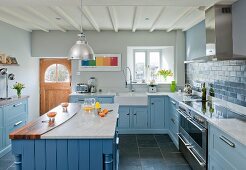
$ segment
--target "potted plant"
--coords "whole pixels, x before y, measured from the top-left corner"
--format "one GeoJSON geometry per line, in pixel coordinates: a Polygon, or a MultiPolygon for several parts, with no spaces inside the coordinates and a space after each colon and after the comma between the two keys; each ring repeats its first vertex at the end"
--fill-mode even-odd
{"type": "Polygon", "coordinates": [[[167,77],[172,76],[173,76],[173,74],[171,70],[162,69],[158,71],[158,74],[162,76],[163,76],[163,77],[166,82],[167,78],[167,77]]]}
{"type": "Polygon", "coordinates": [[[21,97],[21,93],[22,89],[26,88],[25,87],[24,84],[16,82],[13,86],[13,90],[14,88],[17,92],[18,99],[19,98],[21,97]]]}

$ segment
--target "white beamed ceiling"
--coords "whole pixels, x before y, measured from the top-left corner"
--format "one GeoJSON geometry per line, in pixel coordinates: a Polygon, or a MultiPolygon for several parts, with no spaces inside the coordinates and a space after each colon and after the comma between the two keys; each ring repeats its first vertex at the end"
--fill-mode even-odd
{"type": "Polygon", "coordinates": [[[83,0],[83,10],[80,9],[80,0],[0,0],[0,21],[2,21],[17,27],[28,31],[37,30],[41,30],[47,32],[53,30],[59,30],[64,32],[68,30],[80,30],[80,16],[82,12],[82,26],[83,30],[93,30],[98,31],[109,30],[113,30],[117,32],[123,30],[130,30],[134,32],[140,30],[147,30],[151,32],[157,30],[161,30],[170,31],[178,29],[185,31],[201,21],[205,18],[205,9],[217,3],[222,3],[231,4],[237,0],[225,0],[222,2],[219,0],[83,0]],[[55,18],[62,18],[59,20],[55,18]]]}

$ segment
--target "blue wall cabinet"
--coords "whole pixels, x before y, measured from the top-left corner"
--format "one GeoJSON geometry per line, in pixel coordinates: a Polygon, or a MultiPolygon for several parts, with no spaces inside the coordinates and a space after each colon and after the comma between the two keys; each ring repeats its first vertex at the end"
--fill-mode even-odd
{"type": "Polygon", "coordinates": [[[165,128],[165,97],[150,97],[149,102],[150,118],[151,122],[150,127],[153,129],[161,129],[165,128]]]}
{"type": "Polygon", "coordinates": [[[120,106],[119,109],[119,129],[126,129],[130,128],[130,107],[122,106],[120,106]]]}
{"type": "Polygon", "coordinates": [[[9,138],[9,133],[10,133],[26,124],[27,120],[28,108],[28,100],[26,99],[22,99],[24,100],[19,100],[9,104],[0,107],[0,150],[0,157],[1,157],[10,151],[10,146],[11,142],[9,138]]]}
{"type": "Polygon", "coordinates": [[[208,142],[209,140],[208,147],[209,161],[208,163],[209,169],[239,169],[237,170],[245,169],[246,151],[246,147],[225,133],[214,126],[210,124],[209,125],[209,137],[208,142]]]}
{"type": "Polygon", "coordinates": [[[148,115],[147,108],[145,107],[134,107],[133,110],[133,128],[136,129],[144,129],[148,127],[148,115]]]}
{"type": "Polygon", "coordinates": [[[69,98],[69,102],[72,103],[84,103],[85,98],[95,98],[96,100],[97,101],[103,104],[109,104],[114,103],[114,98],[113,96],[107,97],[109,96],[103,96],[97,97],[99,96],[82,95],[78,95],[76,96],[70,96],[69,98]]]}

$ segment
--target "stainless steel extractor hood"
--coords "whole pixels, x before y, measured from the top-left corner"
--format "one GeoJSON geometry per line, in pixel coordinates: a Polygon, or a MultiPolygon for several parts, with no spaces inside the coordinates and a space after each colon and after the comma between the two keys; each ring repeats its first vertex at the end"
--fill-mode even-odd
{"type": "Polygon", "coordinates": [[[215,5],[206,10],[205,16],[206,34],[206,56],[201,56],[197,58],[193,59],[189,61],[185,61],[185,63],[198,62],[218,61],[229,60],[246,60],[246,56],[238,55],[233,53],[232,24],[232,6],[230,5],[215,5]]]}

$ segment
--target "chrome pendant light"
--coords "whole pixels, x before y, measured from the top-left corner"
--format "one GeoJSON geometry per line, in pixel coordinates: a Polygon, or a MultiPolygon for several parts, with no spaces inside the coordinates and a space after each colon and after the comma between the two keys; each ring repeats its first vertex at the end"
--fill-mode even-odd
{"type": "MultiPolygon", "coordinates": [[[[86,39],[86,37],[84,33],[83,34],[82,25],[82,13],[81,16],[81,21],[80,34],[78,34],[79,38],[79,39],[76,43],[70,50],[68,59],[73,60],[95,60],[95,57],[94,52],[90,45],[88,43],[86,39]]],[[[82,9],[82,0],[81,1],[81,11],[82,9]]]]}

